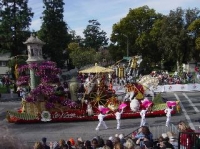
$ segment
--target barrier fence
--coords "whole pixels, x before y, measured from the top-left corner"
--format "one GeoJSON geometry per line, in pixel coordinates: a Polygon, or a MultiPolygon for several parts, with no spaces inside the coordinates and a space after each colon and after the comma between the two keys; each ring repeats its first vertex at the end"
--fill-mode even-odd
{"type": "Polygon", "coordinates": [[[200,133],[198,132],[179,132],[178,141],[178,148],[181,149],[200,149],[200,133]]]}
{"type": "MultiPolygon", "coordinates": [[[[156,140],[161,136],[161,134],[169,132],[172,132],[178,136],[179,132],[177,128],[174,124],[171,123],[167,128],[165,125],[166,124],[159,125],[153,124],[155,125],[148,125],[149,129],[153,135],[153,139],[156,140]]],[[[136,134],[138,132],[139,128],[138,128],[132,132],[131,133],[126,135],[125,137],[128,138],[128,137],[132,137],[132,134],[136,134]]]]}

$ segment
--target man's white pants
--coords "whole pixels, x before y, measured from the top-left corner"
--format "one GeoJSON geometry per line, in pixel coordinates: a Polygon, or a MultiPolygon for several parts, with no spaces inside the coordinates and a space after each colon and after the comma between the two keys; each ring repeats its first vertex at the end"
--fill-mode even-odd
{"type": "Polygon", "coordinates": [[[106,130],[108,128],[105,122],[103,121],[99,121],[98,126],[97,124],[96,130],[99,130],[99,128],[102,124],[105,128],[106,130]]]}
{"type": "Polygon", "coordinates": [[[120,119],[117,119],[117,129],[120,129],[120,125],[121,123],[120,119]]]}
{"type": "Polygon", "coordinates": [[[140,127],[145,125],[146,123],[146,119],[145,118],[141,118],[141,120],[140,127]]]}
{"type": "Polygon", "coordinates": [[[169,116],[170,117],[167,117],[166,121],[166,125],[168,128],[171,118],[171,116],[169,116]]]}

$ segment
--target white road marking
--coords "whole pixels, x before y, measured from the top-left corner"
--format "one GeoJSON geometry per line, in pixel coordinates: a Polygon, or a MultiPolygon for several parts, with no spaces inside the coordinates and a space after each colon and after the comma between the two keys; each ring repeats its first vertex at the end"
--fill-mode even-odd
{"type": "Polygon", "coordinates": [[[179,103],[183,112],[185,116],[187,121],[188,121],[188,123],[192,130],[193,128],[195,131],[195,128],[192,122],[191,121],[190,117],[189,116],[186,111],[186,110],[182,104],[181,101],[176,93],[174,93],[174,95],[176,98],[176,99],[180,101],[179,103]]]}
{"type": "Polygon", "coordinates": [[[183,94],[188,101],[194,109],[196,113],[199,113],[200,112],[197,107],[196,107],[188,96],[184,93],[183,94]]]}

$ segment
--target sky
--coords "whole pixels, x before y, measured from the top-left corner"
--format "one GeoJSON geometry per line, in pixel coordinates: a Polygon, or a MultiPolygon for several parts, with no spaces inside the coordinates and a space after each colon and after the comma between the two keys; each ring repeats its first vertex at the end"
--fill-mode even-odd
{"type": "MultiPolygon", "coordinates": [[[[180,7],[183,9],[192,9],[196,7],[200,9],[200,0],[64,0],[65,5],[64,6],[64,21],[67,23],[71,30],[75,30],[76,34],[84,38],[83,33],[84,29],[86,29],[89,20],[95,19],[101,24],[100,28],[107,33],[107,37],[109,38],[112,32],[112,28],[113,24],[117,23],[128,14],[130,8],[133,9],[147,5],[151,9],[155,9],[157,13],[169,14],[170,10],[176,10],[176,8],[180,7]]],[[[44,9],[43,6],[43,0],[29,0],[28,7],[32,8],[32,12],[34,12],[34,16],[30,28],[32,30],[39,31],[42,22],[40,18],[44,9]]]]}

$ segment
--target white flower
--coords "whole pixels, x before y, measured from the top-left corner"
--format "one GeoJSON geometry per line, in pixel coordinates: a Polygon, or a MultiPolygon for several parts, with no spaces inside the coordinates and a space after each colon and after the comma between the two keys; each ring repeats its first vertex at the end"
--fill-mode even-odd
{"type": "Polygon", "coordinates": [[[51,115],[49,111],[43,111],[41,114],[42,119],[40,120],[44,122],[45,122],[53,120],[51,119],[51,115]]]}

